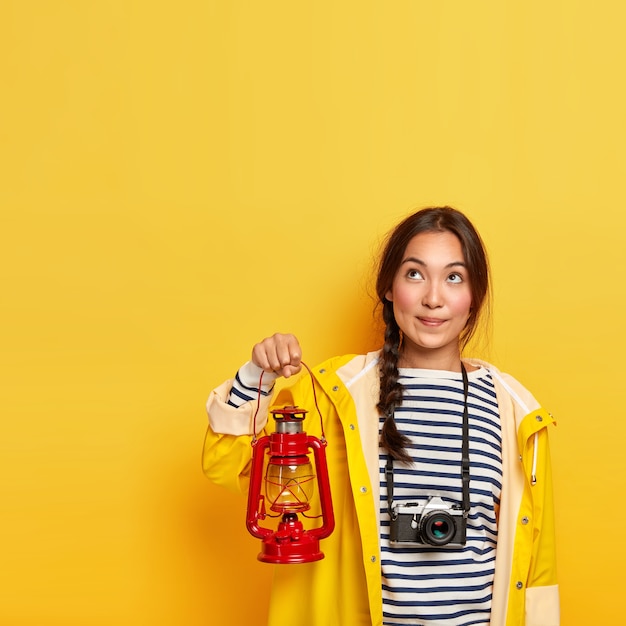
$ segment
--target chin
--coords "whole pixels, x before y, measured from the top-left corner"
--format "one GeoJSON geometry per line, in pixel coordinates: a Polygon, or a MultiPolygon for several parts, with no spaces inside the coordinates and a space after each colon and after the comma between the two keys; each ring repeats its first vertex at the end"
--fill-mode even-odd
{"type": "Polygon", "coordinates": [[[435,356],[437,352],[445,352],[456,353],[458,349],[458,341],[455,337],[452,341],[429,338],[418,338],[417,341],[409,338],[409,345],[405,345],[405,349],[408,353],[413,352],[423,357],[435,356]]]}

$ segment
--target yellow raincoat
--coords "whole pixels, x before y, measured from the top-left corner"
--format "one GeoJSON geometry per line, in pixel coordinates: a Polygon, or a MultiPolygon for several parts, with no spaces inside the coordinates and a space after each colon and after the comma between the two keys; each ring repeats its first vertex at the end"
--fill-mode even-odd
{"type": "MultiPolygon", "coordinates": [[[[313,369],[317,402],[324,419],[325,434],[328,441],[327,455],[336,527],[332,535],[320,543],[326,558],[313,563],[275,566],[268,626],[382,626],[381,573],[379,559],[379,417],[376,407],[379,392],[378,351],[365,355],[336,357],[313,369]]],[[[503,475],[502,495],[498,517],[498,540],[490,626],[559,626],[559,600],[555,566],[555,548],[551,474],[547,427],[555,421],[524,387],[489,364],[467,358],[466,363],[487,368],[493,376],[501,419],[503,475]]],[[[211,393],[207,405],[209,424],[203,451],[203,469],[210,481],[247,494],[251,453],[251,436],[256,400],[237,408],[226,404],[232,381],[227,381],[211,393]]],[[[273,424],[266,424],[270,406],[296,405],[309,411],[304,430],[319,437],[321,432],[313,394],[313,382],[306,371],[296,379],[280,380],[273,397],[262,398],[257,418],[257,430],[273,431],[273,424]]]]}

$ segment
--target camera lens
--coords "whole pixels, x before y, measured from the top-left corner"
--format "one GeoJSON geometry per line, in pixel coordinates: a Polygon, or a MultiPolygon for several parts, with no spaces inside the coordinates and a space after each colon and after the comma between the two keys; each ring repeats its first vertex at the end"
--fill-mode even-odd
{"type": "Polygon", "coordinates": [[[423,542],[431,545],[440,546],[449,543],[453,537],[455,532],[455,522],[451,515],[444,511],[436,510],[427,513],[422,517],[420,527],[420,532],[423,542]]]}

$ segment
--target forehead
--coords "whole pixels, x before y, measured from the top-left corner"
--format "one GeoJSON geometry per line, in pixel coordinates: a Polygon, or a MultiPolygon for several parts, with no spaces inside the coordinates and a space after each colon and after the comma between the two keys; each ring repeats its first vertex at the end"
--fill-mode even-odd
{"type": "Polygon", "coordinates": [[[415,258],[429,265],[431,264],[435,265],[441,263],[445,265],[452,263],[464,263],[465,259],[460,241],[456,235],[448,231],[441,232],[425,232],[414,236],[408,243],[403,256],[403,262],[411,258],[415,258]]]}

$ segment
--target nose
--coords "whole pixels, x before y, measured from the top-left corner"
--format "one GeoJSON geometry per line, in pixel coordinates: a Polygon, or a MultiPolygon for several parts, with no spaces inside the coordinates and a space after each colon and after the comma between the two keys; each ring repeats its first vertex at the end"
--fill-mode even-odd
{"type": "Polygon", "coordinates": [[[422,299],[422,303],[424,306],[432,309],[441,307],[443,304],[443,297],[440,284],[439,286],[435,281],[429,281],[426,286],[426,288],[422,299]]]}

